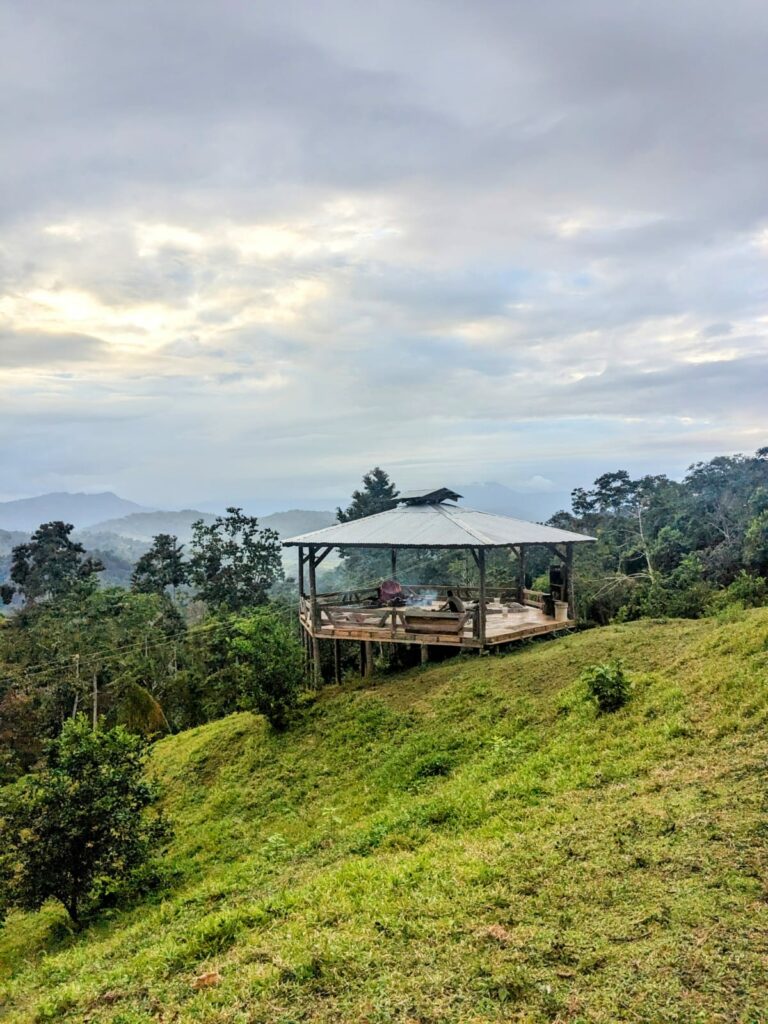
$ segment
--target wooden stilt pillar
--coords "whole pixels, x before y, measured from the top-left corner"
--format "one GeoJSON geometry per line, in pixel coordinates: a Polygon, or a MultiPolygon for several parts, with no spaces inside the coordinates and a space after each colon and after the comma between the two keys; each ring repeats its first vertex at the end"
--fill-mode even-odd
{"type": "Polygon", "coordinates": [[[373,670],[373,641],[364,641],[365,647],[365,677],[371,677],[373,670]]]}
{"type": "Polygon", "coordinates": [[[340,640],[334,640],[334,671],[335,681],[337,685],[341,685],[342,680],[341,667],[341,659],[340,640]]]}
{"type": "Polygon", "coordinates": [[[305,561],[304,548],[299,545],[298,552],[298,574],[297,578],[299,598],[303,597],[305,592],[305,586],[304,571],[305,561]]]}
{"type": "Polygon", "coordinates": [[[396,578],[397,572],[397,549],[393,548],[391,551],[391,575],[393,579],[396,578]]]}
{"type": "Polygon", "coordinates": [[[421,664],[424,665],[429,662],[429,648],[427,644],[422,644],[420,648],[421,664]]]}
{"type": "Polygon", "coordinates": [[[319,627],[319,620],[317,600],[316,571],[316,555],[318,550],[314,547],[310,547],[308,555],[309,567],[310,602],[310,617],[312,637],[313,681],[315,686],[319,688],[321,681],[321,674],[319,641],[316,635],[319,627]]]}
{"type": "Polygon", "coordinates": [[[521,544],[518,549],[517,568],[517,599],[520,604],[524,604],[525,576],[525,548],[521,544]]]}
{"type": "Polygon", "coordinates": [[[486,639],[486,620],[487,616],[486,601],[486,576],[485,551],[482,547],[477,549],[477,562],[479,573],[478,630],[481,643],[484,647],[486,639]]]}
{"type": "Polygon", "coordinates": [[[566,573],[566,589],[568,609],[568,619],[576,619],[575,590],[575,585],[573,569],[573,544],[569,542],[566,547],[565,569],[566,573]]]}
{"type": "Polygon", "coordinates": [[[319,640],[316,636],[312,636],[312,643],[313,677],[313,684],[318,689],[322,683],[322,677],[319,640]]]}
{"type": "Polygon", "coordinates": [[[361,640],[359,643],[359,672],[361,677],[366,676],[366,653],[365,642],[361,640]]]}

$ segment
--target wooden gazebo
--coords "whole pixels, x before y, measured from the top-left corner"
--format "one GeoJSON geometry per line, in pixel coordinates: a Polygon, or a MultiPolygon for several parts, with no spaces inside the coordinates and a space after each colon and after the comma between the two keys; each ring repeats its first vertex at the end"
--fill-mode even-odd
{"type": "Polygon", "coordinates": [[[284,546],[298,546],[299,615],[318,677],[320,640],[335,641],[338,677],[338,641],[353,640],[361,642],[361,663],[369,673],[373,642],[420,644],[424,659],[429,645],[481,649],[575,626],[573,546],[595,538],[505,516],[463,508],[456,503],[462,497],[446,487],[429,491],[411,491],[400,495],[389,510],[284,540],[284,546]],[[391,578],[343,592],[319,593],[317,587],[317,568],[333,549],[389,549],[391,578]],[[447,583],[438,585],[402,585],[397,576],[397,554],[404,549],[469,551],[477,568],[477,586],[447,583]],[[496,549],[512,549],[516,556],[517,580],[508,587],[488,587],[486,580],[486,552],[496,549]],[[533,547],[545,547],[558,561],[550,568],[548,593],[525,587],[526,552],[533,547]]]}

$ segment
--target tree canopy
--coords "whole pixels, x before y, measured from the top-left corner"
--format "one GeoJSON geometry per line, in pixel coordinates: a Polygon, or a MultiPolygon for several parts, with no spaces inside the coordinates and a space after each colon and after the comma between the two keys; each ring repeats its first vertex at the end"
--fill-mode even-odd
{"type": "Polygon", "coordinates": [[[131,579],[132,589],[145,593],[164,593],[169,589],[173,590],[189,581],[190,569],[183,556],[184,545],[179,544],[177,536],[162,533],[155,536],[149,550],[137,560],[131,579]]]}
{"type": "Polygon", "coordinates": [[[108,731],[92,731],[85,717],[66,722],[59,738],[49,744],[45,769],[21,782],[4,795],[0,828],[0,906],[38,909],[49,899],[59,900],[75,924],[79,924],[84,912],[95,910],[118,891],[128,891],[170,830],[161,815],[148,816],[147,811],[157,801],[157,790],[144,776],[145,744],[119,727],[108,731]]]}
{"type": "Polygon", "coordinates": [[[735,585],[746,570],[759,579],[768,574],[768,451],[761,449],[753,455],[722,456],[692,465],[681,482],[673,481],[662,475],[633,479],[625,469],[600,475],[591,488],[577,488],[572,495],[572,512],[559,512],[549,524],[596,535],[599,543],[576,553],[580,582],[578,595],[586,616],[602,623],[617,615],[628,618],[644,615],[702,615],[715,591],[735,585]]]}
{"type": "MultiPolygon", "coordinates": [[[[75,527],[60,520],[41,525],[32,535],[29,542],[18,545],[13,549],[10,576],[15,588],[24,598],[25,602],[32,603],[46,599],[56,599],[64,595],[77,586],[86,587],[93,586],[96,574],[103,571],[104,565],[99,559],[89,556],[81,544],[72,540],[70,535],[75,527]]],[[[8,604],[13,593],[6,584],[3,590],[3,600],[8,604]]]]}
{"type": "Polygon", "coordinates": [[[283,576],[279,533],[269,528],[259,528],[258,518],[245,515],[239,507],[229,507],[225,517],[219,516],[209,526],[201,519],[193,524],[192,555],[190,561],[190,577],[199,598],[211,607],[238,611],[263,604],[273,583],[283,576]]]}
{"type": "Polygon", "coordinates": [[[363,477],[363,487],[353,491],[351,501],[348,507],[344,510],[337,508],[337,520],[342,523],[354,520],[386,510],[392,507],[399,492],[387,473],[379,467],[375,467],[363,477]]]}

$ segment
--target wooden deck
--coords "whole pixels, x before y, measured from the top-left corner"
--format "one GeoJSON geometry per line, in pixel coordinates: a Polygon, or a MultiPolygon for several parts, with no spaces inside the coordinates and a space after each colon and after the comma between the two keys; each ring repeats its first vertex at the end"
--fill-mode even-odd
{"type": "Polygon", "coordinates": [[[309,635],[322,639],[368,641],[475,648],[501,645],[534,636],[574,628],[576,620],[556,618],[542,611],[542,595],[532,591],[525,594],[523,605],[501,599],[492,600],[487,604],[484,642],[479,638],[475,611],[470,605],[462,615],[441,611],[442,600],[420,600],[418,604],[398,607],[369,607],[355,600],[360,595],[318,595],[315,624],[313,629],[310,601],[301,600],[300,616],[302,625],[309,635]]]}

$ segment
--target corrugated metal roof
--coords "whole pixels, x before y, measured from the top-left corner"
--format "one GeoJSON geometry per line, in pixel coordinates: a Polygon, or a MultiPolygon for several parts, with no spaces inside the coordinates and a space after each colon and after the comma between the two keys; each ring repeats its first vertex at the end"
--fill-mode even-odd
{"type": "Polygon", "coordinates": [[[593,541],[594,538],[505,516],[443,504],[418,504],[402,506],[369,516],[284,540],[283,546],[314,545],[338,547],[414,547],[437,548],[500,547],[522,544],[550,544],[593,541]]]}

